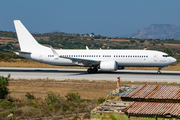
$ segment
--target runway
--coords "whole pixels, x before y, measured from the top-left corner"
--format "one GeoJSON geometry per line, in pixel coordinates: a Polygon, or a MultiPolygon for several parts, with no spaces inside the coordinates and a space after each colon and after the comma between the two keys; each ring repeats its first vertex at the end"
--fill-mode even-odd
{"type": "Polygon", "coordinates": [[[70,79],[77,80],[105,80],[116,81],[116,77],[119,76],[120,76],[122,81],[144,81],[151,82],[149,81],[156,82],[168,82],[170,83],[175,82],[180,83],[180,71],[161,71],[161,74],[157,74],[157,71],[145,70],[119,70],[115,72],[104,72],[100,71],[97,73],[90,73],[92,74],[85,72],[88,70],[84,69],[72,69],[52,68],[16,68],[4,67],[0,67],[0,75],[3,76],[7,76],[9,73],[11,76],[11,78],[17,79],[21,78],[30,79],[47,79],[66,80],[70,79]]]}

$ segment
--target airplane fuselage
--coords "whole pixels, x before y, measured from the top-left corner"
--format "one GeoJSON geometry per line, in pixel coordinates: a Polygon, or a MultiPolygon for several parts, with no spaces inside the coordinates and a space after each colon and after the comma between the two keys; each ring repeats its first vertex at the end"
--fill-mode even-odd
{"type": "MultiPolygon", "coordinates": [[[[100,61],[107,61],[111,60],[112,61],[116,61],[120,67],[146,67],[164,67],[174,63],[175,59],[162,52],[149,50],[56,50],[57,53],[62,56],[67,57],[65,58],[61,58],[53,59],[54,57],[54,55],[52,51],[48,48],[47,47],[47,51],[38,52],[38,51],[35,52],[29,55],[27,54],[18,54],[21,56],[34,61],[42,62],[48,64],[63,66],[78,66],[80,65],[67,58],[75,58],[82,59],[87,60],[85,59],[100,61]]],[[[85,67],[92,67],[89,65],[85,67]]]]}

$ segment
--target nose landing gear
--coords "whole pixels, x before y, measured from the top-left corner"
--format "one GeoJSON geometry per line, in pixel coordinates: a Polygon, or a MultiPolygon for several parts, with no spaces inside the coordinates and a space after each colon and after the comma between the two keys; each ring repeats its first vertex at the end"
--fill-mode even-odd
{"type": "Polygon", "coordinates": [[[95,66],[92,70],[91,66],[88,70],[87,68],[87,72],[90,73],[96,73],[98,70],[97,66],[96,68],[95,66]]]}
{"type": "Polygon", "coordinates": [[[161,70],[160,72],[161,68],[162,67],[159,67],[157,73],[157,74],[161,74],[161,70]]]}

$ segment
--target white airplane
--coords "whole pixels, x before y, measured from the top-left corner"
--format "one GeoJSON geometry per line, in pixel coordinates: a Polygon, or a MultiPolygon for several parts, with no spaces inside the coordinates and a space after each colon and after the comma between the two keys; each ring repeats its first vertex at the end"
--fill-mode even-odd
{"type": "Polygon", "coordinates": [[[95,50],[90,50],[86,45],[86,50],[82,50],[78,49],[78,50],[57,49],[53,49],[51,46],[49,47],[44,46],[38,43],[35,39],[24,26],[21,22],[20,20],[14,20],[15,27],[17,35],[21,50],[19,51],[14,52],[15,54],[33,61],[36,61],[48,64],[62,66],[79,66],[90,67],[87,70],[88,73],[94,73],[98,71],[98,69],[101,69],[101,71],[114,71],[123,69],[126,67],[157,67],[159,68],[157,73],[159,74],[161,69],[166,67],[178,61],[174,58],[163,52],[150,50],[101,50],[103,49],[95,50]]]}

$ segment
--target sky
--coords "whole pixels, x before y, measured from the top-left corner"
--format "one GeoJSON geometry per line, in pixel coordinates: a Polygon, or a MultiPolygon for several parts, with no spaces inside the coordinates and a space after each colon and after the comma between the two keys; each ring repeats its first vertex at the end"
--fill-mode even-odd
{"type": "Polygon", "coordinates": [[[114,37],[132,33],[143,28],[147,27],[152,24],[172,24],[180,26],[180,0],[2,0],[0,3],[0,31],[15,31],[13,20],[20,20],[29,31],[34,32],[43,33],[47,33],[56,30],[60,31],[60,32],[80,34],[93,33],[96,35],[110,36],[114,36],[114,37]]]}

